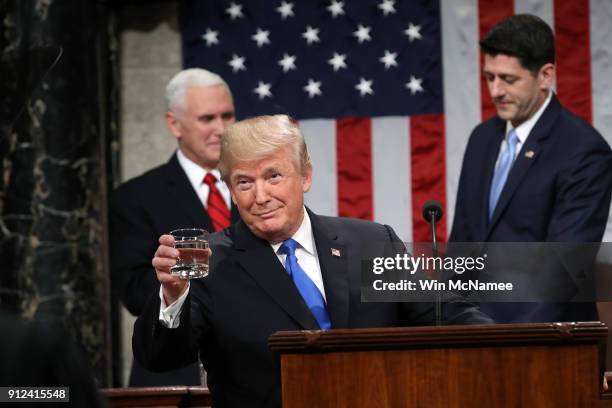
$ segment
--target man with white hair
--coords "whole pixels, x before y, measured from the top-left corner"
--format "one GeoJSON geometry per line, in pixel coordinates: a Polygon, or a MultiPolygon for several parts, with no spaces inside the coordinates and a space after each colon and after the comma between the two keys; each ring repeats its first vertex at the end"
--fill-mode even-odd
{"type": "MultiPolygon", "coordinates": [[[[394,244],[402,245],[394,231],[388,226],[362,220],[319,216],[304,207],[304,195],[312,183],[312,167],[302,133],[295,122],[283,114],[251,118],[231,125],[225,132],[219,167],[242,219],[224,231],[212,235],[210,241],[212,252],[209,277],[188,282],[169,273],[178,255],[172,235],[162,235],[153,262],[161,288],[161,294],[151,296],[135,325],[133,345],[135,358],[151,369],[165,369],[190,363],[200,356],[209,375],[208,383],[215,407],[280,407],[280,373],[278,364],[267,345],[269,336],[277,330],[300,330],[403,326],[433,323],[435,314],[432,302],[415,303],[362,302],[360,289],[362,261],[371,256],[388,256],[394,244]]],[[[448,324],[492,323],[476,307],[456,297],[447,297],[442,319],[448,324]]]]}
{"type": "MultiPolygon", "coordinates": [[[[123,303],[130,312],[137,316],[142,312],[146,300],[151,293],[160,291],[150,260],[150,254],[156,250],[159,236],[177,228],[192,227],[202,228],[212,232],[226,228],[240,217],[231,204],[229,189],[221,179],[217,165],[219,161],[222,135],[227,126],[235,122],[235,111],[232,96],[227,84],[221,77],[209,71],[195,68],[181,71],[170,80],[166,88],[165,96],[167,108],[165,119],[169,131],[177,140],[178,148],[167,163],[153,169],[119,187],[113,195],[111,205],[111,266],[115,286],[123,303]]],[[[198,367],[194,365],[185,371],[155,375],[147,373],[137,366],[133,369],[130,381],[131,386],[164,385],[199,385],[200,379],[198,367]]]]}

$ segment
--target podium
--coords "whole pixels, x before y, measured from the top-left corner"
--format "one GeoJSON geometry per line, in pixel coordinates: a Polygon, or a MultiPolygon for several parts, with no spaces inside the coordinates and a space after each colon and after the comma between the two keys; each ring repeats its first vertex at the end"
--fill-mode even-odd
{"type": "Polygon", "coordinates": [[[590,407],[609,406],[610,401],[602,400],[601,392],[608,328],[601,322],[562,323],[427,327],[276,332],[269,338],[269,347],[279,356],[282,380],[282,399],[284,408],[314,407],[520,407],[590,407]]]}

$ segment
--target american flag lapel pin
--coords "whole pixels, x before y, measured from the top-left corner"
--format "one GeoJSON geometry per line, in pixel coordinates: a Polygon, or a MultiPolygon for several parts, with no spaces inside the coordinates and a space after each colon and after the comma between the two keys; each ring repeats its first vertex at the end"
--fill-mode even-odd
{"type": "Polygon", "coordinates": [[[531,159],[535,156],[535,152],[533,150],[530,150],[526,151],[524,156],[529,159],[531,159]]]}
{"type": "Polygon", "coordinates": [[[341,255],[340,251],[339,250],[335,248],[331,248],[331,255],[336,257],[340,257],[341,255]]]}

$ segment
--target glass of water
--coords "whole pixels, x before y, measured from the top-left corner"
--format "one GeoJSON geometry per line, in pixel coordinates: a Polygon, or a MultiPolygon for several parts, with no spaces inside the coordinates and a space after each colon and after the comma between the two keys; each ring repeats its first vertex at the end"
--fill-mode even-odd
{"type": "Polygon", "coordinates": [[[174,237],[175,241],[174,247],[179,251],[179,256],[176,265],[170,268],[171,274],[178,276],[183,279],[191,279],[202,278],[208,275],[209,267],[209,251],[208,238],[209,234],[205,229],[189,228],[184,229],[171,230],[170,234],[174,237]]]}

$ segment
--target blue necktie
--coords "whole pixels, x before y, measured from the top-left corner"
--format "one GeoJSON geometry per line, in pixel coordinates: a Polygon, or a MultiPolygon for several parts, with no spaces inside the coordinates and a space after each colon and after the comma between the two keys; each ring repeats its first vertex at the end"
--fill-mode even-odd
{"type": "Polygon", "coordinates": [[[322,295],[317,287],[300,266],[294,252],[299,244],[294,239],[288,239],[281,244],[280,251],[286,254],[285,268],[293,280],[295,285],[317,321],[321,329],[329,329],[331,325],[325,302],[322,295]]]}
{"type": "Polygon", "coordinates": [[[518,138],[515,128],[508,135],[507,145],[505,150],[500,157],[498,165],[495,171],[491,186],[489,200],[489,220],[491,219],[500,196],[508,176],[514,160],[516,148],[518,142],[518,138]]]}

